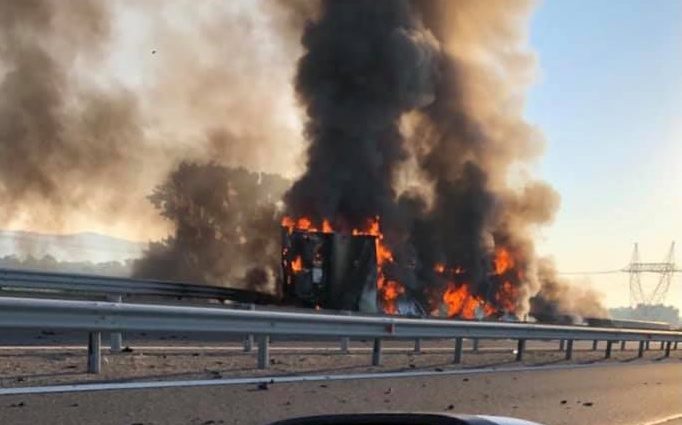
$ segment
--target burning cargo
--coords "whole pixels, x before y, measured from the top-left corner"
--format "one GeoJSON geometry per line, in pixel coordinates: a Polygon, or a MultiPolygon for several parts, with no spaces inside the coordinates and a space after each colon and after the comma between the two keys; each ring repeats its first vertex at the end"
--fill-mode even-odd
{"type": "Polygon", "coordinates": [[[366,228],[353,230],[347,233],[334,231],[330,223],[325,220],[320,228],[315,227],[309,219],[303,218],[296,220],[286,217],[282,223],[282,293],[290,301],[312,307],[373,313],[382,312],[386,313],[416,316],[426,316],[425,310],[411,291],[396,280],[387,277],[385,267],[393,262],[392,254],[382,243],[383,235],[379,232],[379,219],[369,220],[366,228]]]}
{"type": "Polygon", "coordinates": [[[284,292],[285,296],[299,301],[306,305],[343,310],[359,310],[376,313],[376,290],[377,264],[375,248],[375,235],[344,235],[336,233],[316,231],[286,230],[282,231],[282,264],[284,292]]]}

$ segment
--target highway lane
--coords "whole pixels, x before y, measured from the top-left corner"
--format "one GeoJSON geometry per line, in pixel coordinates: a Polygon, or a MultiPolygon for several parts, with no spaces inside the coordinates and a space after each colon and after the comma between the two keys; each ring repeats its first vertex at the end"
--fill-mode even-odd
{"type": "Polygon", "coordinates": [[[82,423],[117,424],[262,424],[288,416],[340,412],[397,411],[445,411],[515,416],[550,424],[574,424],[655,425],[669,419],[667,425],[678,425],[682,411],[682,364],[677,359],[666,362],[635,362],[581,369],[550,370],[458,376],[444,376],[274,384],[263,390],[254,385],[243,385],[146,390],[126,390],[38,395],[0,396],[0,423],[22,424],[47,423],[71,424],[82,423]]]}

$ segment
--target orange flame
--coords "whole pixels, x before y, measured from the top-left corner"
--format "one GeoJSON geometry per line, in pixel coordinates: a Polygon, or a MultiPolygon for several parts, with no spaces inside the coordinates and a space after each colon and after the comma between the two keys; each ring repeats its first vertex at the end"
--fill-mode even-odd
{"type": "Polygon", "coordinates": [[[303,269],[303,264],[302,257],[299,255],[292,261],[291,266],[291,271],[294,273],[300,273],[303,269]]]}
{"type": "Polygon", "coordinates": [[[447,313],[448,317],[460,317],[466,319],[476,319],[477,311],[484,316],[488,316],[492,314],[496,311],[494,307],[488,303],[481,297],[471,293],[469,284],[465,283],[459,284],[449,283],[442,296],[442,302],[447,308],[447,313]]]}
{"type": "Polygon", "coordinates": [[[499,275],[503,274],[514,267],[515,263],[510,253],[505,247],[499,247],[495,249],[494,267],[495,269],[495,274],[499,275]]]}

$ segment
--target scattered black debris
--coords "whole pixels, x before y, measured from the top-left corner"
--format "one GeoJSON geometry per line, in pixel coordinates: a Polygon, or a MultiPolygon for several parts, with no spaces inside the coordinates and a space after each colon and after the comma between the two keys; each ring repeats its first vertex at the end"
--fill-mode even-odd
{"type": "Polygon", "coordinates": [[[410,362],[409,367],[413,369],[416,368],[416,365],[412,363],[411,364],[410,362]]]}
{"type": "Polygon", "coordinates": [[[46,331],[44,330],[40,332],[42,333],[40,334],[45,335],[51,336],[55,335],[55,332],[51,331],[46,331]]]}
{"type": "Polygon", "coordinates": [[[288,401],[283,404],[285,406],[290,406],[292,404],[291,401],[288,401]]]}
{"type": "Polygon", "coordinates": [[[512,409],[516,409],[519,407],[517,405],[513,405],[512,408],[512,409]]]}
{"type": "Polygon", "coordinates": [[[261,382],[263,383],[259,383],[257,387],[259,391],[260,390],[268,390],[269,388],[269,384],[265,382],[261,382]]]}
{"type": "Polygon", "coordinates": [[[18,403],[14,403],[9,406],[11,407],[23,407],[25,406],[25,402],[22,401],[18,403]]]}
{"type": "Polygon", "coordinates": [[[75,365],[67,365],[63,367],[66,369],[75,369],[79,366],[75,365]]]}
{"type": "Polygon", "coordinates": [[[561,399],[560,404],[564,405],[567,404],[567,400],[562,400],[561,399]]]}
{"type": "MultiPolygon", "coordinates": [[[[121,351],[121,352],[126,353],[132,353],[134,350],[129,346],[124,347],[121,351]]],[[[165,356],[164,357],[165,359],[165,356]]]]}
{"type": "Polygon", "coordinates": [[[435,368],[434,370],[438,372],[442,372],[445,371],[441,368],[435,368]]]}
{"type": "Polygon", "coordinates": [[[585,402],[581,404],[584,406],[587,407],[592,407],[594,403],[592,402],[585,402]]]}
{"type": "Polygon", "coordinates": [[[320,384],[319,387],[322,388],[328,388],[328,385],[324,384],[320,384]]]}
{"type": "MultiPolygon", "coordinates": [[[[151,52],[151,54],[154,54],[152,55],[156,54],[157,50],[153,49],[151,52]]],[[[214,423],[212,420],[210,423],[214,423]]]]}
{"type": "Polygon", "coordinates": [[[383,393],[386,394],[391,394],[392,392],[392,387],[390,387],[383,393]]]}
{"type": "Polygon", "coordinates": [[[424,383],[420,386],[423,388],[427,387],[426,386],[426,384],[424,383]]]}
{"type": "Polygon", "coordinates": [[[463,378],[463,382],[469,382],[469,378],[463,378]]]}
{"type": "Polygon", "coordinates": [[[447,406],[446,410],[452,410],[454,409],[454,405],[452,404],[451,404],[447,406]]]}
{"type": "Polygon", "coordinates": [[[15,381],[16,380],[18,382],[24,382],[25,380],[25,378],[20,376],[21,377],[16,377],[15,381]]]}
{"type": "Polygon", "coordinates": [[[390,403],[390,399],[384,399],[384,403],[390,403]]]}
{"type": "Polygon", "coordinates": [[[71,407],[79,407],[79,404],[78,403],[74,403],[69,406],[71,407]]]}
{"type": "Polygon", "coordinates": [[[200,356],[200,353],[195,353],[197,352],[193,353],[192,354],[193,357],[197,357],[200,356]]]}
{"type": "Polygon", "coordinates": [[[203,421],[202,425],[212,425],[216,424],[216,421],[214,420],[208,420],[204,422],[203,421]]]}

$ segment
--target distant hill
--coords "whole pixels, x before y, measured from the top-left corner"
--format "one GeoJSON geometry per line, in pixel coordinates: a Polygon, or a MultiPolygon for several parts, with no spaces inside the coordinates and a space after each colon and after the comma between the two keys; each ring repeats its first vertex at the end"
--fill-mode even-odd
{"type": "Polygon", "coordinates": [[[140,257],[147,244],[108,236],[101,234],[89,232],[70,234],[44,234],[32,232],[0,230],[0,257],[13,256],[19,258],[31,257],[36,258],[42,258],[48,256],[59,262],[90,262],[94,263],[121,262],[140,257]]]}

